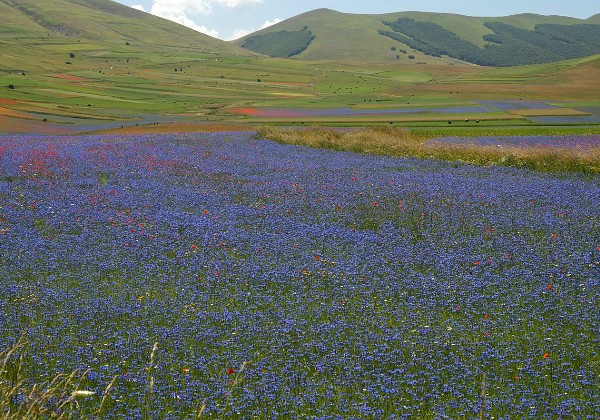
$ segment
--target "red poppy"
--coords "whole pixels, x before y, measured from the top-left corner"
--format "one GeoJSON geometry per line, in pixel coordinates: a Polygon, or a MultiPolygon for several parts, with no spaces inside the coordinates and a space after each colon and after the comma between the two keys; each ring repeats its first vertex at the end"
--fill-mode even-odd
{"type": "Polygon", "coordinates": [[[227,372],[228,375],[232,375],[234,373],[234,369],[233,368],[229,368],[227,371],[227,372]]]}
{"type": "Polygon", "coordinates": [[[546,288],[547,291],[551,291],[553,289],[553,285],[552,284],[548,284],[546,287],[546,288]]]}
{"type": "Polygon", "coordinates": [[[548,359],[550,355],[548,354],[550,353],[544,353],[543,356],[544,359],[548,359]]]}
{"type": "Polygon", "coordinates": [[[489,315],[488,314],[484,314],[484,319],[488,319],[489,317],[489,315]]]}

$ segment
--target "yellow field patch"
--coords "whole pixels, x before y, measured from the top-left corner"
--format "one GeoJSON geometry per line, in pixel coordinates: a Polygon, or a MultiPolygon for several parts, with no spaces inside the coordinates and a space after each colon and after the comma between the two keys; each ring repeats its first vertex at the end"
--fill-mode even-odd
{"type": "Polygon", "coordinates": [[[506,111],[510,114],[517,115],[525,117],[548,116],[588,116],[592,114],[581,111],[569,108],[553,108],[549,109],[519,109],[506,111]]]}
{"type": "Polygon", "coordinates": [[[5,116],[0,114],[0,125],[2,133],[32,133],[61,135],[70,134],[71,132],[67,129],[56,124],[49,123],[33,120],[27,120],[20,118],[14,118],[5,116]]]}
{"type": "Polygon", "coordinates": [[[0,107],[0,115],[9,117],[25,119],[35,119],[29,115],[4,107],[0,107]]]}
{"type": "Polygon", "coordinates": [[[310,97],[314,95],[300,93],[282,92],[273,92],[269,94],[273,96],[284,97],[310,97]]]}
{"type": "Polygon", "coordinates": [[[266,117],[262,118],[258,117],[251,117],[243,120],[248,123],[296,123],[300,122],[307,123],[339,123],[343,124],[352,123],[379,123],[383,122],[406,123],[435,122],[441,122],[452,121],[457,122],[467,120],[473,122],[477,120],[484,121],[512,121],[525,119],[524,117],[499,113],[497,114],[480,114],[452,115],[396,115],[342,116],[328,115],[312,116],[290,117],[266,117]]]}
{"type": "Polygon", "coordinates": [[[87,93],[79,92],[69,92],[67,93],[58,89],[46,88],[36,90],[41,91],[48,93],[51,93],[58,96],[73,98],[76,97],[84,97],[96,99],[101,99],[120,102],[135,103],[143,103],[143,101],[129,99],[119,98],[112,96],[103,95],[87,93]]]}
{"type": "Polygon", "coordinates": [[[164,123],[160,124],[147,124],[117,128],[107,129],[95,131],[96,134],[146,134],[169,133],[211,132],[228,132],[248,130],[248,127],[240,124],[230,123],[164,123]]]}

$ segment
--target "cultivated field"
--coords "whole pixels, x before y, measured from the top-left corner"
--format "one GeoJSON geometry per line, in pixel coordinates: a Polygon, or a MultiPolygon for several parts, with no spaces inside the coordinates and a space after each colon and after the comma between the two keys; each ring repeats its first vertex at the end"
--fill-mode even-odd
{"type": "Polygon", "coordinates": [[[329,124],[342,125],[391,123],[404,126],[433,126],[470,120],[472,125],[479,119],[481,125],[574,125],[597,124],[600,120],[600,103],[597,98],[597,81],[600,76],[599,57],[595,56],[549,64],[496,69],[456,63],[444,64],[346,62],[269,59],[254,56],[234,55],[235,50],[221,54],[193,45],[148,44],[140,41],[86,40],[42,34],[17,37],[12,33],[0,34],[1,52],[10,57],[10,67],[0,67],[0,133],[77,133],[163,123],[181,123],[229,122],[253,124],[329,124]]]}
{"type": "MultiPolygon", "coordinates": [[[[0,356],[0,412],[18,418],[32,414],[143,418],[223,417],[440,418],[596,418],[599,412],[598,302],[600,297],[600,186],[597,175],[566,172],[551,174],[524,169],[334,151],[278,144],[254,136],[254,132],[122,135],[118,136],[2,136],[0,144],[0,349],[10,349],[19,341],[24,345],[0,356]],[[49,383],[56,375],[77,369],[81,373],[49,383]]],[[[597,136],[583,146],[596,147],[597,136]]]]}

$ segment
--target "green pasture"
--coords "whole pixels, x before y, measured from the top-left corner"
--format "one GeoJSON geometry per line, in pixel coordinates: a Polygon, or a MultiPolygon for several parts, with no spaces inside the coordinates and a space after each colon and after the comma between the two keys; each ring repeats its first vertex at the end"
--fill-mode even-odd
{"type": "MultiPolygon", "coordinates": [[[[506,98],[506,93],[492,85],[528,85],[539,83],[542,94],[566,73],[597,63],[598,57],[541,65],[494,69],[471,66],[423,65],[416,63],[367,63],[354,60],[343,62],[324,60],[272,59],[229,51],[217,52],[193,41],[188,45],[171,43],[170,38],[153,38],[152,44],[133,37],[118,37],[113,31],[107,38],[62,36],[39,29],[20,36],[2,26],[0,30],[0,47],[6,59],[0,65],[0,106],[15,111],[36,113],[28,118],[58,122],[58,117],[72,116],[77,118],[149,121],[152,115],[164,115],[191,120],[246,122],[250,124],[298,124],[349,125],[394,124],[416,127],[442,127],[451,120],[455,129],[465,119],[480,120],[481,125],[530,125],[525,116],[511,115],[510,111],[493,113],[466,112],[459,115],[432,114],[428,112],[402,115],[346,116],[316,116],[308,118],[266,118],[250,117],[229,112],[230,107],[391,109],[413,107],[471,106],[479,100],[506,98]]],[[[577,106],[598,106],[600,102],[590,97],[554,98],[549,93],[548,100],[559,105],[555,115],[561,115],[561,109],[577,106]]],[[[139,35],[142,28],[134,27],[139,35]]]]}

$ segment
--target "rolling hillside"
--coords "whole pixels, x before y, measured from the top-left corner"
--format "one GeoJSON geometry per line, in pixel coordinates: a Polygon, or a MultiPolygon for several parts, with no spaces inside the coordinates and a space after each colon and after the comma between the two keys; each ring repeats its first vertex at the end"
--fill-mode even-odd
{"type": "Polygon", "coordinates": [[[593,16],[592,16],[585,21],[585,23],[594,24],[600,24],[600,13],[593,16]]]}
{"type": "MultiPolygon", "coordinates": [[[[177,49],[192,49],[197,52],[214,53],[221,55],[253,55],[247,51],[225,42],[197,32],[167,20],[130,8],[109,0],[0,0],[0,52],[4,58],[0,62],[0,70],[16,70],[27,71],[52,68],[58,64],[64,65],[64,52],[71,52],[78,56],[84,56],[90,60],[109,51],[125,53],[130,52],[152,51],[158,54],[173,52],[177,49]]],[[[81,60],[70,60],[73,66],[77,66],[81,60]]]]}
{"type": "Polygon", "coordinates": [[[361,15],[341,13],[326,9],[319,9],[295,17],[236,41],[237,45],[258,51],[253,47],[268,37],[270,49],[262,48],[259,52],[273,56],[294,56],[298,58],[313,60],[324,59],[387,62],[415,60],[419,62],[433,63],[462,61],[480,65],[505,66],[543,63],[587,56],[600,53],[600,26],[597,15],[585,20],[566,17],[525,14],[497,18],[473,17],[450,14],[407,12],[378,15],[361,15]],[[297,45],[291,45],[288,34],[308,32],[312,35],[311,41],[298,53],[297,45]]]}
{"type": "MultiPolygon", "coordinates": [[[[394,22],[403,17],[421,22],[427,19],[450,30],[480,47],[486,43],[483,38],[489,31],[483,19],[412,12],[383,15],[350,15],[327,10],[316,10],[263,31],[271,36],[253,40],[267,52],[277,38],[287,39],[278,54],[285,57],[287,48],[293,46],[303,59],[272,58],[241,48],[235,43],[218,40],[163,19],[122,6],[109,0],[0,0],[0,132],[54,132],[67,133],[105,129],[135,129],[157,124],[177,123],[254,122],[265,121],[262,109],[319,108],[323,113],[301,121],[338,123],[349,118],[326,114],[328,110],[360,110],[362,123],[389,122],[389,115],[378,116],[376,110],[413,107],[424,108],[423,112],[403,117],[405,122],[446,124],[448,116],[426,114],[430,106],[467,106],[467,113],[481,99],[574,101],[593,107],[598,107],[599,55],[544,64],[499,69],[472,65],[458,59],[425,55],[377,32],[388,27],[382,21],[394,22]]],[[[521,15],[504,18],[503,23],[529,31],[537,24],[570,24],[582,22],[578,19],[521,15]]],[[[524,116],[505,113],[477,116],[481,121],[503,119],[526,121],[524,116]]],[[[299,116],[290,116],[289,122],[298,121],[299,116]]]]}

